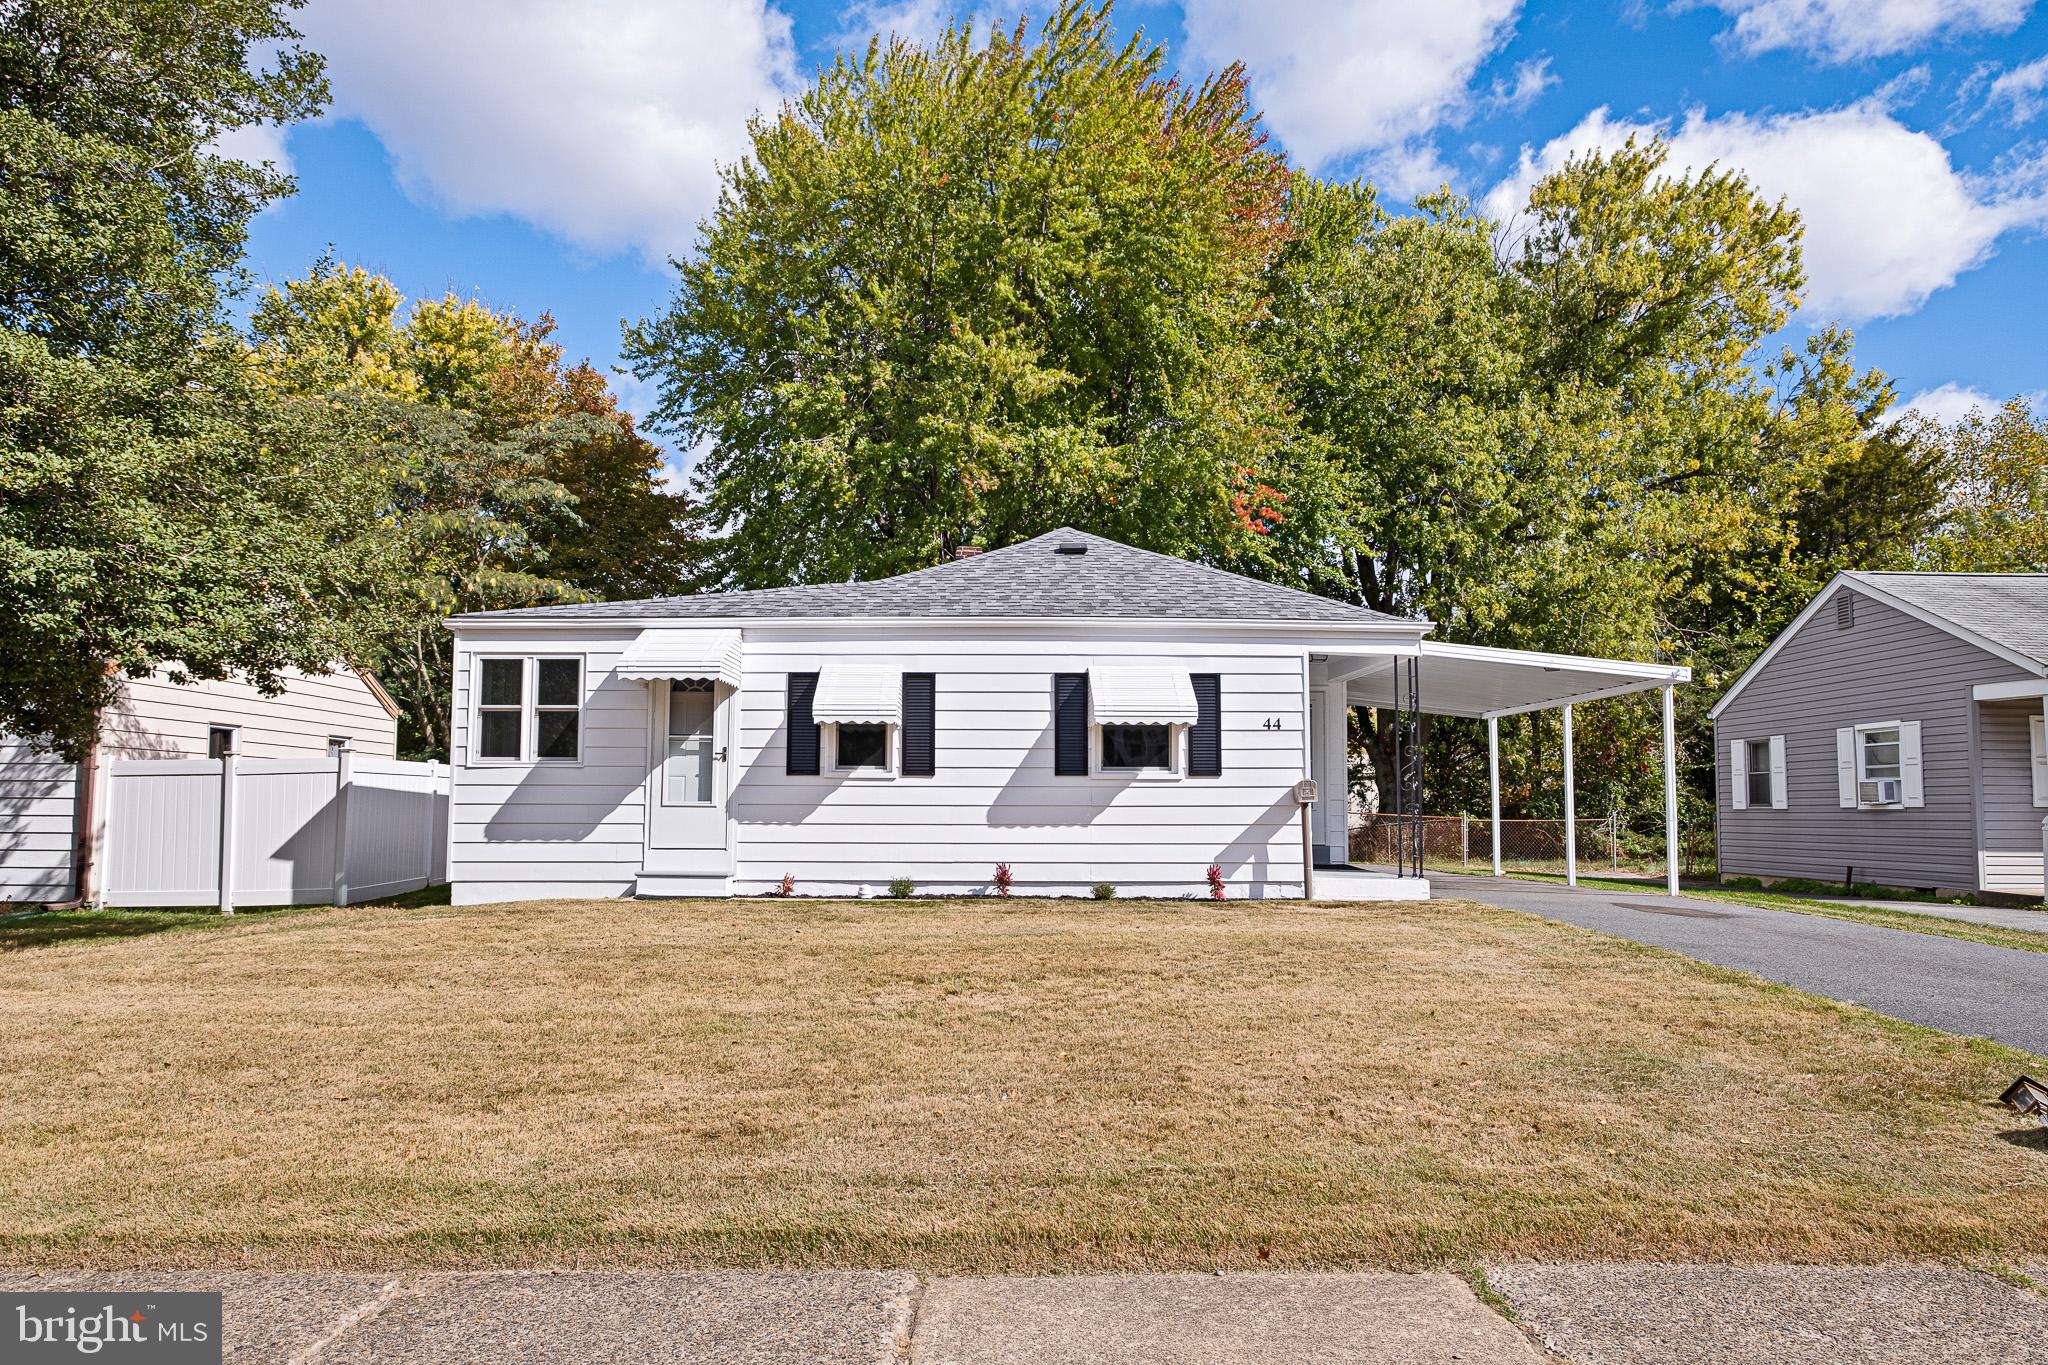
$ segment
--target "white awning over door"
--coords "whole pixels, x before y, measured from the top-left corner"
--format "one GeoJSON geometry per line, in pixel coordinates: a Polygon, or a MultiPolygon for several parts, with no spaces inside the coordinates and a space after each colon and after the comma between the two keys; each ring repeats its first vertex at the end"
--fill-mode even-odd
{"type": "Polygon", "coordinates": [[[821,669],[812,707],[813,719],[820,723],[900,723],[902,674],[894,669],[842,664],[827,664],[821,669]]]}
{"type": "Polygon", "coordinates": [[[655,628],[643,630],[622,656],[614,671],[621,678],[642,681],[669,680],[699,680],[722,681],[735,688],[740,686],[742,675],[741,631],[734,629],[700,628],[655,628]]]}
{"type": "Polygon", "coordinates": [[[1091,719],[1097,724],[1147,725],[1152,724],[1194,724],[1197,719],[1197,705],[1189,675],[1178,670],[1141,667],[1099,666],[1089,668],[1089,696],[1091,719]]]}

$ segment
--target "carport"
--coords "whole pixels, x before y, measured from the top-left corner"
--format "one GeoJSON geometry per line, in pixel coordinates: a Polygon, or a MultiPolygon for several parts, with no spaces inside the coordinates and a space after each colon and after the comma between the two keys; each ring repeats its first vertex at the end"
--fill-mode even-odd
{"type": "Polygon", "coordinates": [[[1394,714],[1397,812],[1416,821],[1414,876],[1422,876],[1420,830],[1424,793],[1420,716],[1429,715],[1485,720],[1487,732],[1493,875],[1502,877],[1499,722],[1502,717],[1554,710],[1561,712],[1566,871],[1568,883],[1577,885],[1576,800],[1573,742],[1574,708],[1581,704],[1655,690],[1661,692],[1667,893],[1677,896],[1679,873],[1675,687],[1691,679],[1687,667],[1446,643],[1424,639],[1411,650],[1318,656],[1311,661],[1312,702],[1324,718],[1313,741],[1312,768],[1322,790],[1335,792],[1324,813],[1325,840],[1329,840],[1335,814],[1347,824],[1345,714],[1350,707],[1372,707],[1394,714]]]}

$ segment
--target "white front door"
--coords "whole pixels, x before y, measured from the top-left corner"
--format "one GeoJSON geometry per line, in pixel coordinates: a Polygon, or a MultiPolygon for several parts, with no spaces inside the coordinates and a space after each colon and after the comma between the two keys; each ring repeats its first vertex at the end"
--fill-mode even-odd
{"type": "Polygon", "coordinates": [[[654,766],[649,797],[649,847],[661,849],[725,850],[726,844],[726,794],[731,766],[729,761],[732,689],[724,683],[701,680],[676,680],[653,685],[654,766]]]}

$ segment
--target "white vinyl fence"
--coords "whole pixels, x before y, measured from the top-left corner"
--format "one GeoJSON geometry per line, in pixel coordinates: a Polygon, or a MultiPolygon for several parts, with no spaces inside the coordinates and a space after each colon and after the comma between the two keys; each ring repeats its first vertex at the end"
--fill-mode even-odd
{"type": "Polygon", "coordinates": [[[102,886],[105,903],[116,906],[351,904],[446,882],[446,837],[450,783],[448,765],[359,757],[346,752],[321,759],[115,760],[108,764],[102,886]]]}

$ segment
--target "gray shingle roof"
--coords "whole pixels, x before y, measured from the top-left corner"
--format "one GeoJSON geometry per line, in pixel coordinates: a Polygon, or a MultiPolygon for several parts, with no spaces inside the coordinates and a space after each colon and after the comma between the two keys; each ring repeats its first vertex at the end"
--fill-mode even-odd
{"type": "Polygon", "coordinates": [[[1928,612],[1990,642],[2048,666],[2048,574],[1994,574],[1858,572],[1847,577],[1928,612]]]}
{"type": "Polygon", "coordinates": [[[455,620],[512,619],[583,620],[656,617],[693,618],[1149,618],[1373,624],[1403,619],[1065,528],[999,550],[880,580],[471,613],[455,620]],[[1062,548],[1085,547],[1085,553],[1059,553],[1062,548]]]}

